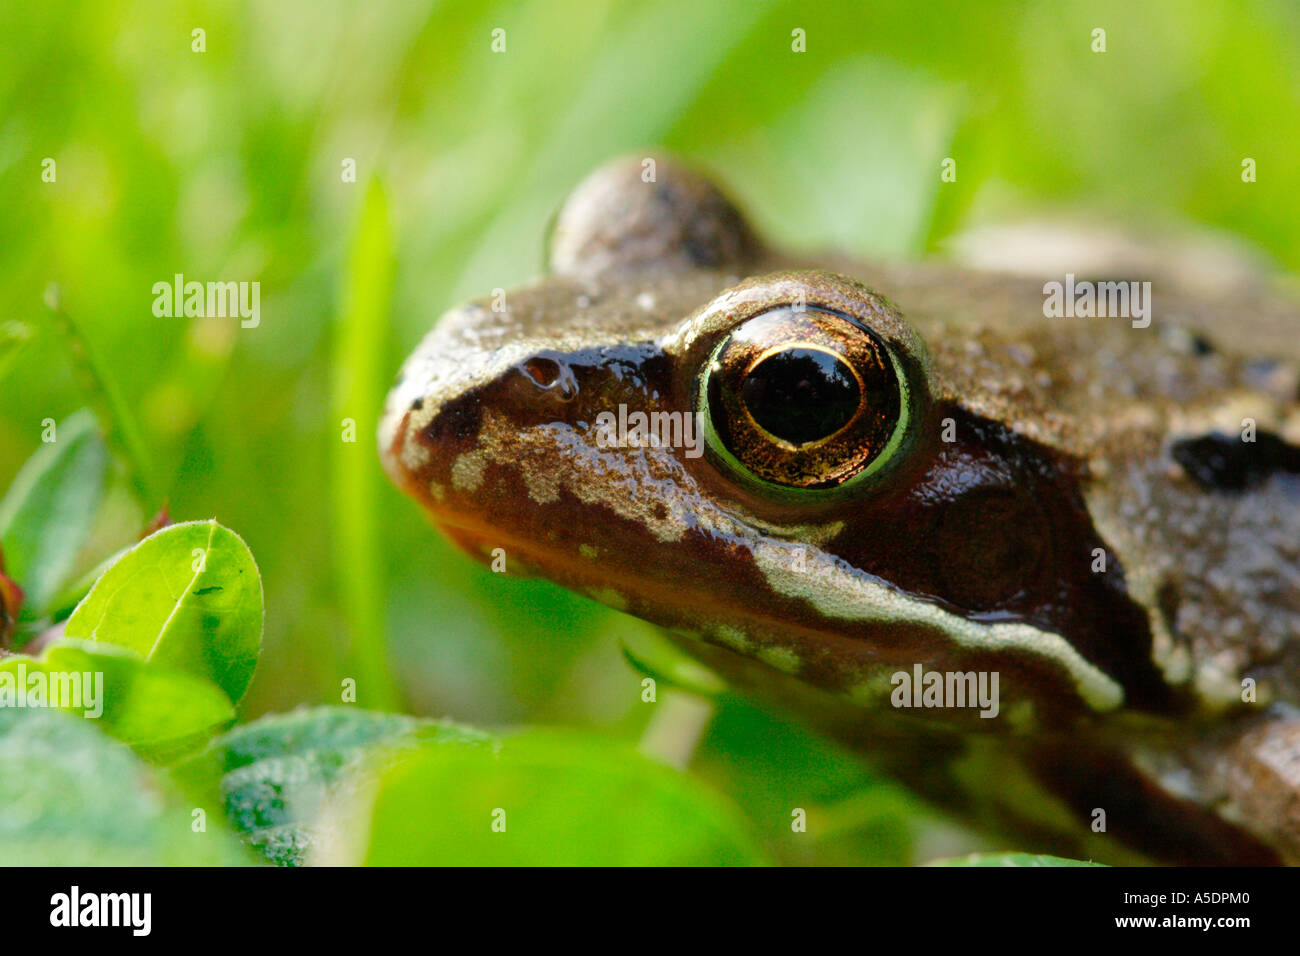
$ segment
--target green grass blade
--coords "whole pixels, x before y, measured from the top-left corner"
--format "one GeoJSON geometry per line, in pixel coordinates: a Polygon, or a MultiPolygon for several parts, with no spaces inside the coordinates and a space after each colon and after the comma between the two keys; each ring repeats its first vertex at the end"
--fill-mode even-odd
{"type": "Polygon", "coordinates": [[[52,285],[47,291],[45,300],[53,331],[65,345],[75,374],[101,424],[106,440],[127,466],[132,485],[146,511],[154,511],[162,498],[156,470],[136,418],[123,396],[112,373],[98,358],[79,325],[61,306],[57,286],[52,285]]]}
{"type": "Polygon", "coordinates": [[[393,241],[386,194],[377,179],[369,183],[349,260],[341,314],[335,330],[331,434],[335,491],[332,497],[334,534],[333,558],[343,616],[351,638],[351,675],[357,679],[357,703],[372,709],[397,710],[401,701],[389,665],[386,641],[386,614],[378,513],[380,471],[373,438],[387,383],[382,371],[394,269],[393,241]]]}

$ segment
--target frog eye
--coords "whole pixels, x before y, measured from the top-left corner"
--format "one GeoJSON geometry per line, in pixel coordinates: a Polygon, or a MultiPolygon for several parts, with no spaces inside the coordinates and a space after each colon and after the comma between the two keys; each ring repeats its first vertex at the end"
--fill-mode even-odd
{"type": "Polygon", "coordinates": [[[713,450],[739,470],[770,484],[797,489],[833,488],[881,469],[893,456],[907,431],[909,411],[906,377],[883,339],[850,316],[815,307],[778,306],[746,320],[722,339],[707,362],[700,383],[700,403],[705,412],[706,430],[713,450]]]}

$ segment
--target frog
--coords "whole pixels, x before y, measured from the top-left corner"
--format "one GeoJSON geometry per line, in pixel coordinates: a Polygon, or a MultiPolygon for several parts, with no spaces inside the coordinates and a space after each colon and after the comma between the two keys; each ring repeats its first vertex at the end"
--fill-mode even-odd
{"type": "Polygon", "coordinates": [[[1265,282],[1218,295],[1163,274],[1150,291],[1146,320],[1044,308],[1063,276],[1024,277],[932,259],[904,262],[783,251],[764,239],[722,186],[690,164],[659,154],[610,160],[573,189],[548,228],[545,275],[517,289],[457,306],[442,317],[405,362],[382,412],[378,446],[385,471],[460,548],[485,562],[506,554],[512,570],[544,578],[660,627],[672,643],[734,688],[851,747],[923,798],[1016,848],[1099,862],[1227,865],[1300,863],[1300,506],[1300,310],[1287,290],[1265,282]]]}

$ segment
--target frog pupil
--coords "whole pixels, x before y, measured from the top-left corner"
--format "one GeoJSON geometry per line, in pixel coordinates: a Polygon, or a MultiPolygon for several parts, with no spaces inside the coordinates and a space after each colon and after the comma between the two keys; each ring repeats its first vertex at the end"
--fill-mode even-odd
{"type": "Polygon", "coordinates": [[[791,348],[768,356],[752,368],[741,385],[741,399],[754,422],[771,435],[797,446],[825,438],[837,432],[851,420],[861,404],[861,390],[856,378],[839,358],[827,352],[809,348],[791,348]]]}

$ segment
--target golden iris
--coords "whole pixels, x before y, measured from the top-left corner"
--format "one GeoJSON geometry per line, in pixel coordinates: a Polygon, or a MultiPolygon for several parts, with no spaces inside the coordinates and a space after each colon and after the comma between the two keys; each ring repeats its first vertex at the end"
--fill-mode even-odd
{"type": "Polygon", "coordinates": [[[883,463],[896,445],[906,419],[905,384],[887,347],[874,333],[846,315],[814,307],[777,306],[742,323],[720,342],[706,367],[701,389],[714,439],[733,462],[762,481],[793,488],[832,488],[883,463]]]}

